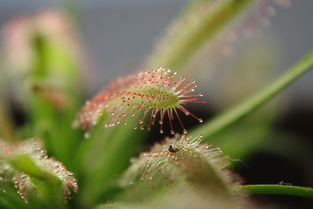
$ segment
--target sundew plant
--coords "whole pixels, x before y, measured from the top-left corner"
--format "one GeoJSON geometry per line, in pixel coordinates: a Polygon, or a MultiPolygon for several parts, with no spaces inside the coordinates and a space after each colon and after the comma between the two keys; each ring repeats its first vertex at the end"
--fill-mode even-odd
{"type": "MultiPolygon", "coordinates": [[[[232,107],[209,119],[198,110],[206,110],[211,100],[205,94],[207,86],[197,83],[196,72],[203,70],[203,65],[217,67],[235,51],[237,43],[260,32],[264,26],[268,26],[276,7],[289,7],[291,3],[287,0],[192,0],[161,36],[154,50],[143,63],[141,68],[129,75],[118,78],[92,96],[85,96],[85,77],[89,73],[86,55],[78,29],[71,23],[76,18],[63,10],[52,9],[40,11],[8,21],[2,28],[0,106],[0,208],[9,209],[37,208],[120,209],[159,209],[163,208],[184,209],[214,209],[265,208],[253,200],[256,195],[280,195],[284,198],[295,196],[304,199],[313,199],[312,185],[266,184],[245,184],[245,177],[235,172],[238,161],[243,163],[257,146],[272,146],[262,140],[266,134],[273,134],[278,138],[276,143],[290,143],[294,137],[276,133],[272,125],[280,103],[264,107],[270,101],[313,67],[313,52],[310,52],[270,83],[266,83],[250,97],[233,102],[232,107]],[[15,110],[11,106],[13,100],[21,106],[25,119],[21,123],[14,116],[15,110]],[[190,122],[195,122],[195,126],[190,128],[190,122]]],[[[222,79],[218,82],[227,85],[227,81],[222,79]]]]}

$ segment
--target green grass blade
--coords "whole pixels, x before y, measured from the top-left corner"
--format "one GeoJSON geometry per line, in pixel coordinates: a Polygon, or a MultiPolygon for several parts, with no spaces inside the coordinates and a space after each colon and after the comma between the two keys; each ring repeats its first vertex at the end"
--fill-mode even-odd
{"type": "Polygon", "coordinates": [[[214,135],[222,131],[228,127],[234,124],[238,121],[256,110],[267,102],[304,74],[310,70],[313,66],[313,52],[311,52],[301,60],[293,67],[286,73],[262,91],[240,104],[236,107],[228,111],[214,119],[203,124],[191,132],[192,135],[203,135],[205,140],[207,140],[214,135]]]}

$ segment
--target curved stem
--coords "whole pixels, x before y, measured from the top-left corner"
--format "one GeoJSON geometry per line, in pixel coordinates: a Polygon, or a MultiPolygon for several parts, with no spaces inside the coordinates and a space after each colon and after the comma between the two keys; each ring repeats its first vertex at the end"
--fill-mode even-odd
{"type": "Polygon", "coordinates": [[[313,51],[308,54],[286,73],[271,84],[263,90],[251,98],[250,98],[229,111],[226,112],[213,120],[203,124],[191,132],[192,135],[203,135],[205,140],[209,140],[212,136],[220,132],[226,128],[234,124],[238,121],[251,113],[252,113],[262,106],[271,99],[278,94],[308,71],[313,68],[313,51]]]}
{"type": "Polygon", "coordinates": [[[264,194],[283,195],[289,195],[294,196],[305,197],[313,199],[313,188],[297,186],[281,185],[272,185],[268,184],[270,185],[247,185],[241,186],[242,189],[247,192],[251,194],[264,194]]]}

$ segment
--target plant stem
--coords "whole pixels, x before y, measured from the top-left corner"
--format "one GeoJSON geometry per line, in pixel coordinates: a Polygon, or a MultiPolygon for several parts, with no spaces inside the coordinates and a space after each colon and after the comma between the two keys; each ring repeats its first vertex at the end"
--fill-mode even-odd
{"type": "Polygon", "coordinates": [[[251,194],[264,194],[283,195],[289,195],[294,196],[305,197],[313,199],[313,188],[296,186],[280,185],[272,185],[268,184],[270,185],[245,185],[241,186],[242,189],[247,192],[251,194]]]}
{"type": "Polygon", "coordinates": [[[238,121],[256,110],[267,102],[304,74],[310,70],[313,66],[313,52],[310,52],[300,61],[286,73],[270,85],[256,95],[240,104],[236,107],[228,111],[209,122],[203,124],[191,132],[192,135],[203,135],[205,140],[207,140],[214,135],[220,132],[226,128],[234,124],[238,121]]]}

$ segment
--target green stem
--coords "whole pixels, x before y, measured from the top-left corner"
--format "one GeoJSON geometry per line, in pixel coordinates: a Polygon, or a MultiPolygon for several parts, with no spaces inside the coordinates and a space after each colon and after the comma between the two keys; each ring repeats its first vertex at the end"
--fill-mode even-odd
{"type": "Polygon", "coordinates": [[[287,195],[303,197],[305,197],[313,199],[313,188],[296,186],[280,185],[272,185],[268,184],[270,185],[245,185],[241,186],[242,189],[247,192],[251,194],[258,194],[287,195]]]}
{"type": "Polygon", "coordinates": [[[191,132],[192,135],[203,135],[206,141],[207,140],[214,135],[220,132],[226,128],[234,124],[238,121],[256,110],[267,102],[304,74],[310,70],[313,66],[313,52],[311,52],[306,56],[287,72],[273,83],[257,94],[251,98],[245,101],[229,111],[228,111],[209,122],[203,124],[191,132]]]}

